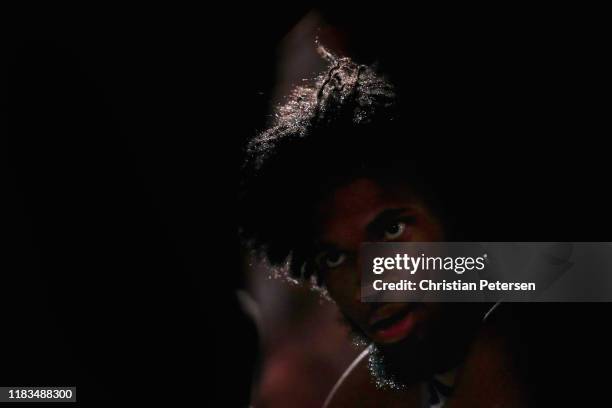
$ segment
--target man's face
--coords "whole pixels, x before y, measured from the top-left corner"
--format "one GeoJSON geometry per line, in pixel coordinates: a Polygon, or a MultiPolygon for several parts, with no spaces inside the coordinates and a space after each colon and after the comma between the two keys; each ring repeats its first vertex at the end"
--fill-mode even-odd
{"type": "Polygon", "coordinates": [[[469,337],[480,321],[480,305],[437,303],[362,303],[360,299],[360,271],[358,260],[360,244],[364,242],[426,242],[444,240],[444,231],[440,222],[420,198],[405,187],[384,185],[371,179],[360,178],[338,188],[321,201],[317,211],[316,222],[319,228],[318,244],[321,248],[316,261],[327,290],[346,318],[359,334],[366,337],[375,344],[385,371],[404,382],[409,382],[451,368],[467,346],[469,337]]]}

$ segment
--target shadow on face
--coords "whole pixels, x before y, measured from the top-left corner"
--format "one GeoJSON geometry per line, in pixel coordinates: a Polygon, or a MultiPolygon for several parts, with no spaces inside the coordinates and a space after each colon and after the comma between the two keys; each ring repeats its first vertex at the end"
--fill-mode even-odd
{"type": "Polygon", "coordinates": [[[371,178],[359,178],[338,187],[320,201],[315,219],[318,228],[316,268],[331,297],[336,303],[354,331],[375,344],[378,351],[379,364],[386,372],[407,382],[445,370],[455,365],[465,352],[471,338],[482,318],[482,305],[474,304],[432,303],[362,303],[360,297],[359,249],[362,242],[428,242],[444,240],[446,235],[441,220],[429,209],[425,199],[405,185],[380,182],[371,178]]]}

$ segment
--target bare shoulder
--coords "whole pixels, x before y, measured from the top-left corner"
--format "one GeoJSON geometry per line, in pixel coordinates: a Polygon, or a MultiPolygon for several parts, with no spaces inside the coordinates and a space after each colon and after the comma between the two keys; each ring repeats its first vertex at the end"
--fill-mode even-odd
{"type": "Polygon", "coordinates": [[[401,391],[397,390],[379,389],[371,378],[368,368],[368,352],[366,348],[350,365],[335,385],[327,399],[323,408],[363,407],[361,408],[378,407],[419,407],[420,393],[418,386],[412,387],[406,390],[401,391]]]}

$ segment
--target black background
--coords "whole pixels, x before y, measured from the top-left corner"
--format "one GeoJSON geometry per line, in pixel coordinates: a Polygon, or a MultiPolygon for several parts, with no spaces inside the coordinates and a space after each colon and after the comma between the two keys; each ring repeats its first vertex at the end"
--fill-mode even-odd
{"type": "MultiPolygon", "coordinates": [[[[187,405],[240,406],[246,402],[257,341],[254,329],[240,311],[232,293],[241,283],[241,259],[235,221],[236,186],[243,141],[265,126],[275,74],[276,44],[310,6],[229,11],[174,9],[36,9],[7,13],[11,23],[3,53],[8,63],[2,101],[9,120],[3,136],[4,183],[7,245],[2,268],[2,385],[77,385],[80,404],[91,406],[187,405]]],[[[398,85],[415,98],[415,115],[456,130],[448,133],[447,150],[463,154],[483,185],[492,186],[485,201],[466,194],[466,208],[475,215],[492,211],[513,227],[506,240],[609,241],[608,123],[609,67],[605,64],[604,27],[596,18],[597,10],[524,9],[502,10],[400,10],[320,7],[330,22],[345,30],[353,39],[352,54],[365,63],[376,59],[398,85]],[[494,170],[482,172],[483,164],[496,166],[494,170]]],[[[608,313],[575,312],[586,331],[599,326],[608,313]]],[[[599,353],[586,354],[585,361],[599,360],[599,353]]]]}

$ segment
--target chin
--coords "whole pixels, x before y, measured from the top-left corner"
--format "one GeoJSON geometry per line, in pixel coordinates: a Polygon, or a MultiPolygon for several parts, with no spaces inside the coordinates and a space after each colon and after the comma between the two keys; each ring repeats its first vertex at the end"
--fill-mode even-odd
{"type": "Polygon", "coordinates": [[[430,352],[406,340],[390,345],[378,345],[374,343],[370,348],[369,363],[369,369],[371,374],[379,387],[399,389],[409,386],[413,384],[427,379],[436,372],[435,368],[431,365],[430,352]]]}
{"type": "Polygon", "coordinates": [[[460,335],[450,336],[437,332],[422,332],[418,335],[410,336],[398,342],[391,344],[373,344],[370,349],[369,366],[370,372],[379,387],[394,388],[403,388],[422,381],[428,380],[434,375],[446,372],[458,366],[465,357],[470,344],[465,337],[460,335]]]}

